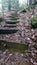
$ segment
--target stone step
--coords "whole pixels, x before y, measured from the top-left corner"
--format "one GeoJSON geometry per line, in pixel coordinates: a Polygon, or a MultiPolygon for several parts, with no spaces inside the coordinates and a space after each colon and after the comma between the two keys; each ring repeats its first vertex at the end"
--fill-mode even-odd
{"type": "Polygon", "coordinates": [[[18,20],[6,20],[6,22],[17,22],[18,24],[18,20]]]}
{"type": "Polygon", "coordinates": [[[15,28],[11,28],[5,27],[7,28],[3,27],[1,28],[0,29],[1,30],[18,30],[17,26],[16,28],[14,27],[15,28]]]}
{"type": "Polygon", "coordinates": [[[10,34],[15,33],[19,30],[18,29],[14,28],[12,29],[10,29],[6,28],[8,29],[0,29],[0,34],[10,34]]]}
{"type": "Polygon", "coordinates": [[[16,17],[14,18],[5,18],[5,20],[15,20],[20,19],[16,17]]]}
{"type": "Polygon", "coordinates": [[[17,27],[17,25],[15,24],[8,24],[4,25],[4,27],[17,27]]]}
{"type": "Polygon", "coordinates": [[[6,24],[15,24],[19,22],[20,21],[6,21],[6,24]]]}

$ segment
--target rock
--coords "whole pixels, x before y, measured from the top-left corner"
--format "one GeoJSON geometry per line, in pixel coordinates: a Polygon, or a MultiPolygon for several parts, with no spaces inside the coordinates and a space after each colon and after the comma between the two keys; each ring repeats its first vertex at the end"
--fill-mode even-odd
{"type": "Polygon", "coordinates": [[[23,54],[20,55],[23,57],[23,54]]]}
{"type": "Polygon", "coordinates": [[[14,65],[14,62],[10,62],[13,64],[11,65],[14,65]]]}
{"type": "Polygon", "coordinates": [[[31,34],[31,39],[34,40],[35,39],[35,35],[33,34],[31,34]]]}

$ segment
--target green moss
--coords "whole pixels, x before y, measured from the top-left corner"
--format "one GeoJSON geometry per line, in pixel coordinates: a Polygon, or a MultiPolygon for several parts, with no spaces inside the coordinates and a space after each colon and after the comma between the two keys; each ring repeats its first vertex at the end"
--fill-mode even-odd
{"type": "Polygon", "coordinates": [[[9,51],[18,52],[22,53],[27,53],[29,51],[27,50],[23,49],[25,50],[21,49],[23,50],[13,48],[9,48],[8,47],[9,51]],[[25,52],[25,51],[26,51],[27,52],[25,52]]]}
{"type": "Polygon", "coordinates": [[[37,16],[34,16],[31,20],[31,24],[33,28],[37,28],[37,16]]]}
{"type": "Polygon", "coordinates": [[[5,43],[7,47],[5,48],[9,48],[8,49],[13,51],[16,52],[26,53],[28,49],[28,46],[26,44],[16,43],[8,42],[0,40],[0,43],[4,42],[4,45],[5,43]]]}

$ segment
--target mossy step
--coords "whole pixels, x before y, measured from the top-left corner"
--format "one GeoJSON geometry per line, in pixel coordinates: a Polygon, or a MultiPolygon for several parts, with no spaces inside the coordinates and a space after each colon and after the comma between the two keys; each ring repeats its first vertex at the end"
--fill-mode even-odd
{"type": "MultiPolygon", "coordinates": [[[[15,51],[20,52],[26,53],[24,52],[26,51],[27,53],[28,47],[28,45],[19,43],[9,42],[1,40],[0,39],[0,44],[2,44],[2,41],[5,45],[6,43],[6,48],[7,48],[12,51],[17,52],[15,51]]],[[[2,48],[3,48],[3,47],[2,46],[2,48]]]]}

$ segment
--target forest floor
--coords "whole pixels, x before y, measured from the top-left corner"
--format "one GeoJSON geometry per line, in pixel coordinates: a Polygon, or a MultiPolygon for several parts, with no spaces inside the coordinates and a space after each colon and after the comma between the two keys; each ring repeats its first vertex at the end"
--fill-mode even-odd
{"type": "Polygon", "coordinates": [[[37,44],[37,28],[33,29],[31,26],[31,19],[33,16],[37,16],[37,7],[35,7],[34,12],[33,14],[31,10],[31,12],[29,11],[28,11],[25,13],[19,13],[19,20],[18,18],[19,23],[17,25],[19,26],[17,26],[19,30],[18,32],[14,34],[14,37],[13,34],[9,35],[11,34],[6,35],[0,34],[0,39],[5,39],[6,40],[7,38],[7,41],[11,40],[21,42],[19,43],[23,44],[21,43],[28,44],[28,53],[24,53],[16,52],[9,51],[8,49],[4,51],[0,50],[0,65],[2,64],[3,65],[37,65],[37,48],[36,50],[37,44]]]}

